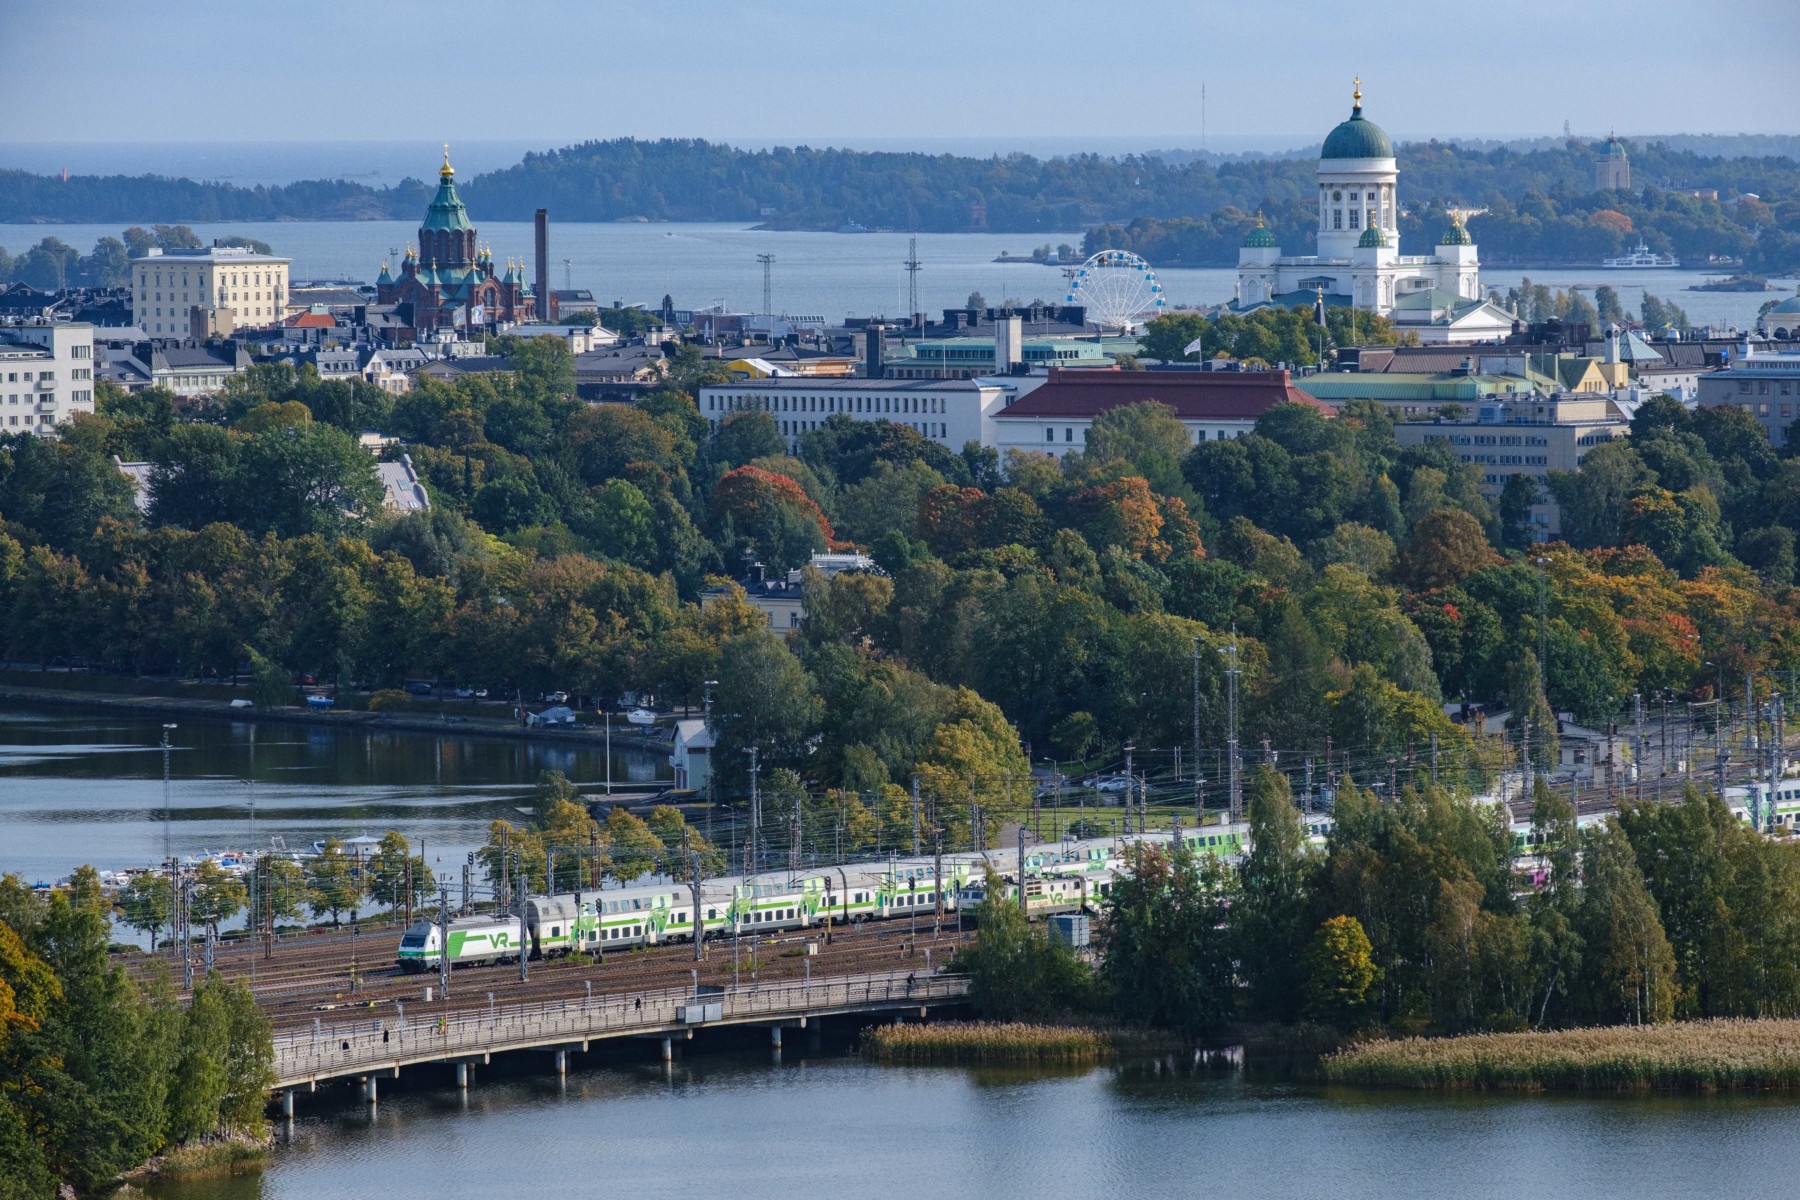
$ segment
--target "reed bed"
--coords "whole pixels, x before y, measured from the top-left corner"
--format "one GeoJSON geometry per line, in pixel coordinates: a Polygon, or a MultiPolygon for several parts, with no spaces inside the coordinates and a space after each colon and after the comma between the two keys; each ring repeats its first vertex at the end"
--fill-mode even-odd
{"type": "Polygon", "coordinates": [[[1625,1026],[1538,1033],[1481,1034],[1446,1038],[1417,1038],[1359,1043],[1325,1058],[1322,1065],[1326,1079],[1336,1083],[1443,1090],[1598,1091],[1698,1091],[1800,1089],[1800,1019],[1696,1021],[1643,1027],[1625,1026]]]}
{"type": "Polygon", "coordinates": [[[1010,1023],[953,1022],[875,1026],[865,1033],[862,1052],[882,1062],[913,1064],[976,1064],[997,1065],[1082,1064],[1094,1062],[1112,1054],[1112,1041],[1105,1033],[1087,1027],[1010,1023]]]}

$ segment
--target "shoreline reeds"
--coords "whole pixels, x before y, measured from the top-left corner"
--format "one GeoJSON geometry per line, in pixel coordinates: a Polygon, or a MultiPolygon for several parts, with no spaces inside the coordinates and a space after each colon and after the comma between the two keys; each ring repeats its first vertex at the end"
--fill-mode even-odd
{"type": "Polygon", "coordinates": [[[918,1065],[930,1064],[987,1065],[1088,1064],[1109,1057],[1115,1049],[1111,1037],[1104,1032],[1088,1027],[1020,1023],[950,1022],[875,1026],[866,1031],[861,1042],[862,1053],[883,1063],[918,1065]]]}
{"type": "Polygon", "coordinates": [[[1325,1079],[1330,1083],[1432,1090],[1584,1091],[1588,1092],[1715,1091],[1800,1089],[1800,1019],[1726,1020],[1722,1019],[1647,1026],[1621,1026],[1535,1033],[1503,1033],[1361,1042],[1328,1056],[1321,1063],[1325,1079]]]}

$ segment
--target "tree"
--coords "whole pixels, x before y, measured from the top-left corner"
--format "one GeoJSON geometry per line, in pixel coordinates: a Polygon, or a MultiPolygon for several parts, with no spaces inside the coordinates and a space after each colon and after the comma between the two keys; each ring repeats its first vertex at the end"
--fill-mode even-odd
{"type": "Polygon", "coordinates": [[[190,882],[189,914],[192,919],[201,922],[216,937],[219,924],[243,910],[248,898],[246,886],[241,879],[226,872],[212,860],[202,860],[193,871],[190,882]]]}
{"type": "Polygon", "coordinates": [[[1498,502],[1498,515],[1501,525],[1502,544],[1511,549],[1522,549],[1530,545],[1533,539],[1532,508],[1538,501],[1537,483],[1525,474],[1515,474],[1508,477],[1498,502]]]}
{"type": "Polygon", "coordinates": [[[781,639],[764,629],[732,638],[722,647],[713,716],[719,745],[712,758],[720,778],[732,786],[747,778],[749,748],[756,747],[764,770],[799,763],[805,742],[817,730],[822,711],[815,684],[798,658],[781,639]]]}
{"type": "Polygon", "coordinates": [[[1339,915],[1322,922],[1307,948],[1303,964],[1305,979],[1305,1014],[1311,1019],[1346,1031],[1356,1028],[1367,1016],[1373,989],[1383,973],[1373,960],[1372,945],[1360,921],[1355,916],[1339,915]]]}
{"type": "Polygon", "coordinates": [[[1413,534],[1401,551],[1396,572],[1416,590],[1423,591],[1455,585],[1495,557],[1479,522],[1461,509],[1441,508],[1422,518],[1414,527],[1413,534]]]}
{"type": "Polygon", "coordinates": [[[1166,494],[1183,486],[1181,467],[1193,444],[1191,435],[1169,406],[1152,399],[1109,409],[1095,417],[1083,453],[1092,463],[1122,462],[1146,478],[1153,490],[1166,494]]]}
{"type": "Polygon", "coordinates": [[[1070,713],[1050,729],[1051,744],[1063,759],[1083,760],[1090,749],[1098,739],[1099,733],[1097,722],[1091,713],[1079,710],[1070,713]]]}
{"type": "Polygon", "coordinates": [[[301,864],[290,859],[265,855],[259,862],[259,871],[267,875],[266,893],[258,905],[266,905],[267,916],[272,925],[282,920],[293,921],[300,919],[310,894],[306,871],[301,864]]]}
{"type": "Polygon", "coordinates": [[[613,479],[600,486],[594,494],[594,541],[607,556],[635,565],[648,565],[656,552],[655,511],[641,490],[625,479],[613,479]]]}
{"type": "Polygon", "coordinates": [[[739,545],[746,554],[777,572],[808,563],[811,555],[825,550],[833,540],[833,531],[820,508],[793,479],[752,466],[742,466],[725,474],[714,489],[713,510],[721,531],[721,541],[739,545]]]}
{"type": "Polygon", "coordinates": [[[354,913],[358,909],[364,891],[355,860],[345,851],[342,841],[334,837],[328,839],[318,853],[308,862],[307,870],[310,893],[307,906],[314,917],[330,914],[334,928],[340,926],[340,916],[346,912],[354,913]]]}
{"type": "Polygon", "coordinates": [[[174,890],[168,875],[154,873],[145,873],[137,876],[118,894],[118,908],[128,926],[150,935],[150,951],[154,954],[161,929],[171,924],[174,908],[174,890]]]}
{"type": "Polygon", "coordinates": [[[291,682],[288,672],[279,664],[261,654],[254,647],[245,647],[250,662],[252,678],[252,697],[259,708],[272,709],[294,704],[298,692],[291,682]]]}
{"type": "Polygon", "coordinates": [[[1163,314],[1146,323],[1139,337],[1139,343],[1146,357],[1167,362],[1193,361],[1204,356],[1199,352],[1189,352],[1187,346],[1205,337],[1211,327],[1204,318],[1195,313],[1180,312],[1163,314]]]}
{"type": "Polygon", "coordinates": [[[629,883],[662,867],[665,850],[663,843],[645,821],[619,806],[615,806],[608,814],[605,826],[611,840],[612,874],[623,883],[629,883]]]}
{"type": "Polygon", "coordinates": [[[1133,846],[1126,851],[1128,872],[1114,883],[1111,908],[1102,943],[1100,977],[1112,996],[1115,1014],[1124,1020],[1195,1034],[1217,1027],[1234,1016],[1232,935],[1226,918],[1234,895],[1230,871],[1210,856],[1197,864],[1185,846],[1170,854],[1148,846],[1133,846]]]}
{"type": "Polygon", "coordinates": [[[1087,1011],[1093,1003],[1093,980],[1090,970],[1072,949],[1050,939],[1042,926],[1034,927],[1014,894],[1008,895],[1008,887],[990,867],[986,877],[986,893],[976,912],[977,936],[973,945],[957,952],[956,968],[970,977],[970,1003],[984,1018],[1003,1021],[1061,1019],[1087,1011]]]}
{"type": "Polygon", "coordinates": [[[423,892],[428,891],[430,884],[430,868],[423,858],[412,854],[409,839],[395,831],[390,831],[383,836],[368,863],[369,897],[376,902],[387,905],[392,913],[396,913],[423,892]]]}
{"type": "Polygon", "coordinates": [[[1674,1015],[1678,986],[1675,958],[1628,837],[1617,822],[1608,820],[1584,840],[1581,868],[1582,888],[1575,924],[1586,947],[1577,997],[1579,1017],[1600,1023],[1652,1024],[1667,1021],[1674,1015]]]}
{"type": "Polygon", "coordinates": [[[1240,938],[1239,971],[1249,985],[1254,1006],[1268,1016],[1290,1021],[1297,1016],[1303,993],[1304,976],[1295,949],[1304,939],[1309,864],[1304,831],[1285,776],[1265,763],[1256,769],[1250,781],[1249,810],[1251,847],[1239,870],[1239,893],[1231,918],[1240,938]]]}

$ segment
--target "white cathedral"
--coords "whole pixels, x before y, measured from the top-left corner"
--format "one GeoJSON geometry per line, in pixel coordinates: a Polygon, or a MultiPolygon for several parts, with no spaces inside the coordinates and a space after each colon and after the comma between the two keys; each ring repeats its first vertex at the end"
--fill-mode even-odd
{"type": "Polygon", "coordinates": [[[1325,137],[1319,162],[1317,254],[1285,257],[1260,216],[1240,250],[1236,298],[1230,307],[1240,313],[1269,305],[1310,307],[1322,296],[1324,304],[1375,312],[1417,332],[1422,343],[1463,343],[1498,339],[1512,330],[1512,316],[1482,299],[1477,248],[1461,222],[1454,220],[1430,255],[1401,255],[1398,250],[1397,164],[1389,135],[1363,116],[1359,78],[1354,89],[1352,114],[1325,137]]]}

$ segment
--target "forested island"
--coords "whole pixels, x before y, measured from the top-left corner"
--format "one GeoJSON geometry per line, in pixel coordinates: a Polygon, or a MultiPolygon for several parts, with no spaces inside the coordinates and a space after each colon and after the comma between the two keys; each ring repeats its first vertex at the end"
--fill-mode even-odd
{"type": "MultiPolygon", "coordinates": [[[[1076,155],[1043,159],[1021,154],[985,158],[801,147],[750,150],[694,139],[641,140],[620,138],[531,153],[514,166],[476,176],[463,185],[467,203],[500,220],[529,220],[536,207],[548,207],[559,221],[745,221],[780,229],[834,230],[847,225],[912,231],[1053,233],[1087,228],[1089,249],[1112,245],[1137,250],[1157,265],[1227,266],[1260,209],[1289,253],[1307,252],[1314,219],[1305,207],[1317,184],[1311,156],[1076,155]]],[[[1800,268],[1800,164],[1793,157],[1710,154],[1653,141],[1629,146],[1637,189],[1594,192],[1595,146],[1575,139],[1555,145],[1471,147],[1436,141],[1399,146],[1403,249],[1442,233],[1448,208],[1485,209],[1469,223],[1486,261],[1497,263],[1588,263],[1621,252],[1638,241],[1693,263],[1720,256],[1770,275],[1800,268]]],[[[152,176],[44,176],[0,170],[0,223],[235,221],[412,219],[428,200],[427,186],[413,178],[383,189],[338,179],[253,187],[152,176]]]]}

